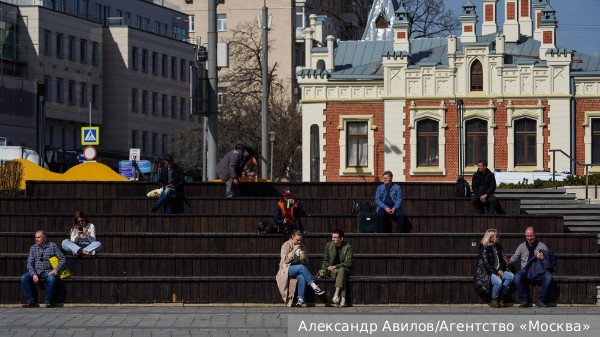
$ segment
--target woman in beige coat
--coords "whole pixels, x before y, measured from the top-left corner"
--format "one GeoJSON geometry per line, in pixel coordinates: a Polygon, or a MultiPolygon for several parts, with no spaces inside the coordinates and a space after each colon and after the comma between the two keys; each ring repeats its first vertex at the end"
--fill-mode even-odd
{"type": "Polygon", "coordinates": [[[281,250],[281,259],[279,265],[279,270],[276,276],[276,281],[284,303],[288,306],[292,306],[293,300],[295,294],[296,284],[298,287],[298,293],[296,306],[302,306],[304,303],[306,284],[310,285],[318,296],[322,295],[326,292],[322,290],[315,283],[311,274],[305,265],[309,262],[305,252],[305,245],[302,243],[303,235],[300,230],[294,230],[291,235],[291,238],[282,245],[281,250]]]}

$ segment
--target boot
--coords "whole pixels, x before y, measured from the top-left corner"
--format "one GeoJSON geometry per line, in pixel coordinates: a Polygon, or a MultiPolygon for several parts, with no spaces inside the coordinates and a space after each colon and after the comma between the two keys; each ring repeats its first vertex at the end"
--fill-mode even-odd
{"type": "Polygon", "coordinates": [[[498,303],[499,307],[507,307],[510,305],[505,304],[504,299],[505,294],[500,294],[497,300],[498,300],[498,303]]]}
{"type": "Polygon", "coordinates": [[[495,308],[499,308],[500,306],[497,299],[492,299],[489,304],[490,307],[495,308]]]}

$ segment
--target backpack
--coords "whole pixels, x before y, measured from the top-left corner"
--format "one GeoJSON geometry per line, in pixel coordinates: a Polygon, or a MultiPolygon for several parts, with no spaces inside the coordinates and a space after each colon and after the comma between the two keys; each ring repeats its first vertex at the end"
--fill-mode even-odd
{"type": "Polygon", "coordinates": [[[362,202],[358,201],[353,201],[352,204],[351,210],[351,214],[359,214],[359,213],[364,211],[369,212],[375,212],[376,208],[375,206],[375,202],[371,201],[366,201],[362,202]]]}
{"type": "Polygon", "coordinates": [[[272,234],[276,232],[276,228],[274,224],[269,222],[266,220],[261,220],[259,223],[257,230],[257,233],[262,234],[272,234]]]}
{"type": "Polygon", "coordinates": [[[458,197],[469,197],[471,193],[471,189],[469,184],[462,176],[457,179],[456,186],[455,195],[458,197]]]}

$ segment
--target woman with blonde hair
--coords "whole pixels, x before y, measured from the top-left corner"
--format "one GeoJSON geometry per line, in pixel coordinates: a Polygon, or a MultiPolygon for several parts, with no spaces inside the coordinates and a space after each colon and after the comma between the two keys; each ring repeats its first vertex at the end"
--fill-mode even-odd
{"type": "Polygon", "coordinates": [[[497,308],[505,306],[502,298],[507,294],[515,276],[508,270],[502,254],[503,249],[499,242],[499,237],[496,229],[488,229],[485,233],[479,246],[479,253],[474,278],[474,284],[477,292],[487,303],[488,299],[490,307],[497,308]]]}
{"type": "Polygon", "coordinates": [[[96,233],[95,226],[91,223],[83,212],[77,211],[70,226],[70,239],[63,240],[62,247],[64,250],[69,251],[74,255],[94,255],[102,249],[102,244],[96,240],[96,233]]]}

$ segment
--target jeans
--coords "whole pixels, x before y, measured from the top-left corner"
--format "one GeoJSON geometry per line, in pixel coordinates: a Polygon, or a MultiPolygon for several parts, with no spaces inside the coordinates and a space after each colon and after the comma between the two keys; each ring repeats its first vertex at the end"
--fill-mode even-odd
{"type": "Polygon", "coordinates": [[[475,210],[476,214],[485,214],[486,208],[490,214],[495,214],[497,213],[498,203],[497,198],[492,194],[493,195],[488,195],[486,203],[482,203],[477,195],[473,195],[471,199],[473,207],[475,210]]]}
{"type": "MultiPolygon", "coordinates": [[[[378,225],[380,233],[387,233],[386,227],[386,223],[388,219],[392,217],[392,215],[388,214],[385,209],[380,207],[377,212],[378,216],[378,225]]],[[[395,210],[393,217],[395,218],[397,225],[396,229],[396,233],[400,233],[404,232],[404,219],[405,215],[401,206],[395,210]]]]}
{"type": "Polygon", "coordinates": [[[170,205],[167,201],[168,198],[177,196],[177,193],[175,189],[165,187],[155,205],[155,208],[160,208],[164,203],[164,213],[167,214],[171,214],[173,213],[172,209],[170,205]]]}
{"type": "MultiPolygon", "coordinates": [[[[28,303],[38,303],[38,292],[37,285],[33,281],[33,276],[28,272],[21,276],[20,280],[24,295],[25,301],[28,303]]],[[[39,282],[44,281],[46,282],[46,287],[44,303],[48,303],[52,303],[54,292],[54,287],[55,283],[59,276],[51,275],[46,272],[41,272],[43,273],[38,274],[39,282]]]]}
{"type": "Polygon", "coordinates": [[[297,280],[298,288],[298,296],[297,294],[298,299],[304,299],[306,286],[307,285],[314,282],[313,278],[311,274],[305,266],[301,264],[294,265],[290,265],[288,269],[288,278],[294,278],[297,280]]]}
{"type": "MultiPolygon", "coordinates": [[[[514,280],[515,286],[519,295],[519,302],[530,302],[529,289],[529,281],[527,278],[527,270],[522,269],[516,273],[514,280]]],[[[551,272],[546,272],[540,276],[540,286],[538,292],[537,301],[545,303],[548,290],[553,278],[551,272]]]]}
{"type": "Polygon", "coordinates": [[[491,274],[490,278],[491,280],[492,288],[491,299],[497,299],[501,293],[503,295],[508,292],[511,285],[513,281],[514,274],[510,272],[504,272],[501,278],[495,274],[491,274]]]}
{"type": "Polygon", "coordinates": [[[80,249],[84,249],[91,253],[94,251],[99,252],[102,248],[102,244],[98,241],[94,241],[88,244],[89,243],[75,243],[68,239],[66,239],[62,241],[62,248],[65,250],[69,251],[74,255],[78,255],[77,253],[80,249]]]}

